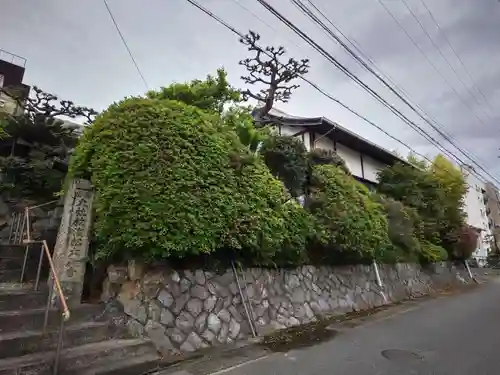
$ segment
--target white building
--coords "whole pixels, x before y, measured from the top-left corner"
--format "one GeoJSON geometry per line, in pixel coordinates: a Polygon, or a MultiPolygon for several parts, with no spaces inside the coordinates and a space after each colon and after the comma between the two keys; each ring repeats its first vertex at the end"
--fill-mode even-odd
{"type": "Polygon", "coordinates": [[[476,251],[473,254],[473,258],[477,260],[478,264],[483,267],[486,263],[488,254],[490,250],[491,232],[488,220],[487,209],[485,202],[485,194],[486,192],[484,183],[473,173],[474,171],[473,167],[464,164],[461,169],[469,186],[465,201],[465,209],[467,216],[467,223],[472,227],[478,231],[478,242],[476,251]]]}
{"type": "Polygon", "coordinates": [[[392,165],[397,162],[402,162],[406,163],[406,161],[388,150],[381,147],[358,135],[336,123],[324,117],[308,118],[293,116],[273,108],[268,115],[270,119],[281,125],[276,125],[276,131],[281,135],[286,135],[298,137],[303,141],[308,151],[315,148],[335,151],[339,156],[343,158],[352,175],[359,181],[369,186],[374,186],[377,182],[377,173],[383,168],[388,165],[392,165]]]}

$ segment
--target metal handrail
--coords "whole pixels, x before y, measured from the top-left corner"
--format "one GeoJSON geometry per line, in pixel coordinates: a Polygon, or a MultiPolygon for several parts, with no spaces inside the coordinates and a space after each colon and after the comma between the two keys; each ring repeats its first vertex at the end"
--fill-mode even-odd
{"type": "MultiPolygon", "coordinates": [[[[63,312],[62,315],[66,322],[70,317],[70,311],[67,305],[66,299],[60,283],[59,279],[55,270],[55,266],[46,240],[38,241],[28,240],[23,241],[24,245],[36,244],[38,243],[42,244],[42,248],[41,259],[43,259],[43,254],[46,255],[49,262],[51,273],[55,286],[59,299],[61,303],[63,312]]],[[[37,275],[37,280],[39,277],[37,275]]]]}
{"type": "MultiPolygon", "coordinates": [[[[60,354],[62,347],[64,328],[65,322],[69,320],[71,315],[66,299],[57,274],[51,253],[46,240],[31,240],[30,214],[30,210],[53,203],[58,201],[53,201],[39,205],[25,208],[23,225],[26,225],[26,239],[22,240],[22,244],[26,245],[25,255],[21,277],[21,282],[23,282],[29,248],[30,244],[42,244],[34,289],[38,290],[41,273],[41,269],[44,255],[47,257],[53,282],[53,284],[50,288],[45,311],[43,330],[43,336],[46,333],[48,322],[50,306],[52,302],[54,287],[57,293],[62,309],[62,317],[59,330],[56,352],[53,368],[53,375],[57,375],[59,366],[60,354]]],[[[24,232],[24,227],[20,234],[20,238],[22,239],[24,232]]]]}
{"type": "MultiPolygon", "coordinates": [[[[25,208],[25,215],[26,229],[27,239],[22,242],[27,246],[31,244],[38,243],[42,243],[42,250],[40,255],[39,268],[40,270],[43,259],[43,255],[45,254],[48,260],[52,276],[61,304],[63,308],[63,316],[67,321],[70,316],[70,312],[68,307],[66,301],[55,267],[51,253],[46,240],[37,241],[31,240],[31,230],[29,218],[29,211],[33,209],[53,203],[58,201],[49,202],[35,206],[25,208]]],[[[36,272],[38,273],[37,277],[36,284],[38,284],[40,275],[38,274],[41,272],[36,272]]],[[[27,248],[26,253],[29,252],[27,248]]]]}

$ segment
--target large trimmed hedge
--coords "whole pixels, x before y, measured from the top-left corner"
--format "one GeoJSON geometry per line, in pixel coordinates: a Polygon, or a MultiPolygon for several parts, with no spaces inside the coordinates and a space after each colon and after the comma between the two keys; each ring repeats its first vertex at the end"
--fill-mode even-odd
{"type": "Polygon", "coordinates": [[[286,201],[280,181],[273,177],[261,159],[242,145],[234,131],[226,127],[217,116],[177,101],[131,98],[111,106],[99,116],[91,127],[87,128],[78,146],[71,164],[71,173],[75,176],[90,172],[97,191],[95,226],[97,238],[102,245],[99,251],[101,257],[116,255],[153,259],[169,257],[179,258],[203,253],[207,254],[223,248],[245,251],[245,257],[251,252],[260,263],[272,262],[276,258],[288,258],[284,251],[294,254],[293,258],[304,249],[306,236],[310,228],[307,213],[299,206],[286,201]],[[291,217],[301,217],[303,225],[289,223],[291,217]]]}
{"type": "MultiPolygon", "coordinates": [[[[391,246],[388,234],[388,225],[383,206],[373,199],[368,189],[346,174],[341,168],[331,165],[319,165],[313,168],[311,182],[311,191],[309,208],[316,220],[320,229],[319,234],[321,243],[333,252],[350,252],[359,257],[369,259],[383,255],[384,251],[391,246]]],[[[330,258],[336,254],[324,254],[326,259],[330,258]]]]}

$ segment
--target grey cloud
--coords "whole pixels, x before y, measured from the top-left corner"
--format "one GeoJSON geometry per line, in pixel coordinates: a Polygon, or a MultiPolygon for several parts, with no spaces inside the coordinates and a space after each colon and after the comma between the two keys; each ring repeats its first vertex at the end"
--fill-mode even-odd
{"type": "MultiPolygon", "coordinates": [[[[361,48],[419,104],[434,117],[468,149],[484,160],[495,174],[500,175],[500,167],[496,167],[500,100],[500,59],[498,44],[500,32],[500,3],[493,0],[424,0],[494,108],[480,103],[466,91],[399,0],[383,0],[433,62],[467,102],[478,114],[488,111],[491,119],[484,115],[486,125],[480,124],[457,96],[444,82],[376,0],[314,0],[347,35],[358,41],[361,48]]],[[[26,83],[34,84],[79,103],[101,109],[125,96],[141,94],[145,89],[113,26],[101,0],[46,0],[42,2],[26,2],[15,0],[3,0],[2,7],[7,13],[0,25],[0,47],[28,58],[26,83]]],[[[107,0],[150,86],[156,88],[174,81],[184,81],[205,76],[223,65],[227,69],[232,83],[241,86],[239,78],[244,72],[237,62],[247,54],[234,35],[183,0],[149,0],[143,3],[132,0],[107,0]]],[[[415,133],[332,66],[253,0],[207,0],[200,2],[243,31],[254,29],[261,33],[264,43],[285,45],[291,56],[311,58],[310,79],[335,96],[419,151],[435,155],[436,149],[429,146],[415,133]],[[266,25],[238,5],[235,1],[248,8],[270,26],[266,25]]],[[[303,83],[288,103],[279,107],[296,115],[325,116],[337,121],[385,147],[407,153],[404,147],[340,107],[303,83]]],[[[425,128],[429,128],[349,57],[318,28],[292,6],[290,0],[268,0],[272,4],[402,111],[425,128]]],[[[419,0],[406,0],[470,88],[472,84],[421,4],[419,0]]]]}

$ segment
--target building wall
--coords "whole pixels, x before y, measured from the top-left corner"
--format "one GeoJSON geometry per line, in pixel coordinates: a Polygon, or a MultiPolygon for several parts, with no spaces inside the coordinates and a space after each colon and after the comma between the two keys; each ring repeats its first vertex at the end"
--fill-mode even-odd
{"type": "Polygon", "coordinates": [[[7,113],[13,115],[17,115],[21,113],[22,113],[22,106],[19,105],[16,100],[15,100],[10,96],[0,91],[0,112],[7,113]]]}
{"type": "MultiPolygon", "coordinates": [[[[300,132],[304,130],[302,127],[281,126],[278,131],[280,135],[287,136],[293,136],[300,132]]],[[[295,136],[299,139],[301,139],[305,146],[308,151],[310,151],[310,136],[308,132],[303,132],[305,133],[295,136]]]]}
{"type": "Polygon", "coordinates": [[[363,160],[364,178],[372,182],[376,182],[378,181],[378,177],[377,176],[378,172],[386,166],[385,164],[374,159],[369,156],[365,155],[363,155],[363,160]]]}
{"type": "Polygon", "coordinates": [[[480,231],[477,248],[473,255],[473,257],[477,259],[480,265],[485,263],[490,249],[490,238],[491,232],[489,226],[486,206],[484,200],[485,187],[483,182],[472,173],[473,169],[469,166],[462,166],[462,171],[469,186],[465,201],[465,209],[467,216],[467,223],[480,231]]]}
{"type": "Polygon", "coordinates": [[[0,74],[4,76],[3,82],[3,86],[7,87],[12,86],[18,86],[22,84],[23,79],[25,71],[25,67],[0,59],[0,74]]]}
{"type": "MultiPolygon", "coordinates": [[[[5,112],[13,115],[17,115],[21,114],[23,110],[17,101],[11,97],[14,96],[23,102],[29,95],[30,87],[22,83],[23,77],[24,77],[25,67],[0,59],[0,88],[4,90],[0,90],[0,112],[5,112]],[[12,95],[7,95],[4,91],[9,91],[12,95]]],[[[4,52],[4,54],[14,57],[15,56],[4,52]]]]}
{"type": "Polygon", "coordinates": [[[362,161],[360,153],[349,148],[337,142],[336,147],[336,151],[338,155],[344,159],[346,165],[353,175],[359,177],[364,178],[363,171],[362,161]]]}
{"type": "Polygon", "coordinates": [[[500,193],[493,183],[487,182],[485,186],[486,193],[485,194],[485,201],[487,210],[488,222],[490,230],[491,230],[497,245],[496,248],[500,248],[500,193]]]}

